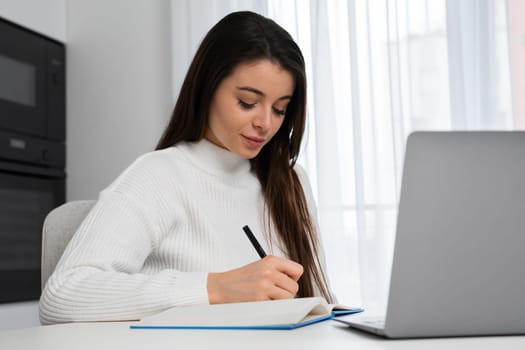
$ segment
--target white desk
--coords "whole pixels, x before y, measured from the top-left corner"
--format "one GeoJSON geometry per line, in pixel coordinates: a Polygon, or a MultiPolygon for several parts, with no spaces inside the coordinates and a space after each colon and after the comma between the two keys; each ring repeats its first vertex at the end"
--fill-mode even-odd
{"type": "Polygon", "coordinates": [[[85,349],[93,350],[118,349],[194,349],[219,350],[246,349],[250,350],[297,349],[357,349],[362,350],[383,349],[418,350],[433,349],[446,350],[461,349],[496,349],[500,350],[513,349],[525,350],[525,336],[482,337],[403,340],[387,340],[350,329],[334,321],[329,321],[290,331],[251,331],[179,330],[130,330],[127,323],[114,323],[68,324],[0,331],[0,349],[30,350],[85,349]]]}

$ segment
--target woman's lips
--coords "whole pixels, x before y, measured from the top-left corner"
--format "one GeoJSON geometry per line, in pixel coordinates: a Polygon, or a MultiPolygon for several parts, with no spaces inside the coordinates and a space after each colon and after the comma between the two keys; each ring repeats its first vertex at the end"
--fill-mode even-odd
{"type": "Polygon", "coordinates": [[[265,140],[265,139],[257,137],[253,137],[244,135],[242,135],[247,145],[251,146],[252,147],[258,147],[262,146],[265,140]]]}

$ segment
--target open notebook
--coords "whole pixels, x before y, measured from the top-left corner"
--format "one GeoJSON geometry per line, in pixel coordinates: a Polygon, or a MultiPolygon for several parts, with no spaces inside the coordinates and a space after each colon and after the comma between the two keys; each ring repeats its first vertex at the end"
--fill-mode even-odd
{"type": "Polygon", "coordinates": [[[362,309],[327,303],[324,298],[318,297],[301,298],[278,300],[206,305],[182,306],[172,308],[160,313],[144,318],[137,323],[130,326],[131,329],[294,329],[342,315],[361,312],[362,309]]]}

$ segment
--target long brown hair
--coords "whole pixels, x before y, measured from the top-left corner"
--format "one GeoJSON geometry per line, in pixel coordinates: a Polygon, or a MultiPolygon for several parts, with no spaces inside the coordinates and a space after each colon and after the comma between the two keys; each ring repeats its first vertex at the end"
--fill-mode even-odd
{"type": "Polygon", "coordinates": [[[294,168],[299,152],[306,121],[306,79],[304,59],[300,50],[289,34],[272,20],[251,12],[236,12],[228,15],[216,24],[207,34],[200,45],[190,66],[184,81],[170,121],[156,148],[163,149],[174,145],[182,141],[197,141],[203,139],[207,126],[210,102],[220,82],[230,74],[237,65],[246,62],[267,59],[278,64],[293,75],[295,79],[295,89],[287,108],[283,124],[275,135],[251,161],[252,170],[260,181],[268,213],[267,218],[268,227],[272,227],[272,223],[287,251],[289,258],[302,264],[305,272],[299,281],[299,297],[313,296],[315,284],[327,300],[331,301],[325,277],[322,272],[318,251],[318,237],[307,204],[304,192],[297,174],[294,168]]]}

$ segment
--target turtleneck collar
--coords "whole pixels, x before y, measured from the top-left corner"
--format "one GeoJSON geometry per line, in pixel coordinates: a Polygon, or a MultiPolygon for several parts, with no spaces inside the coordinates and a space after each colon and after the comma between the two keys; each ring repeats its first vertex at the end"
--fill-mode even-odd
{"type": "Polygon", "coordinates": [[[201,139],[200,141],[194,142],[184,142],[178,145],[178,147],[195,166],[207,172],[217,176],[235,177],[244,175],[250,172],[251,166],[250,161],[232,152],[218,146],[205,139],[201,139]]]}

